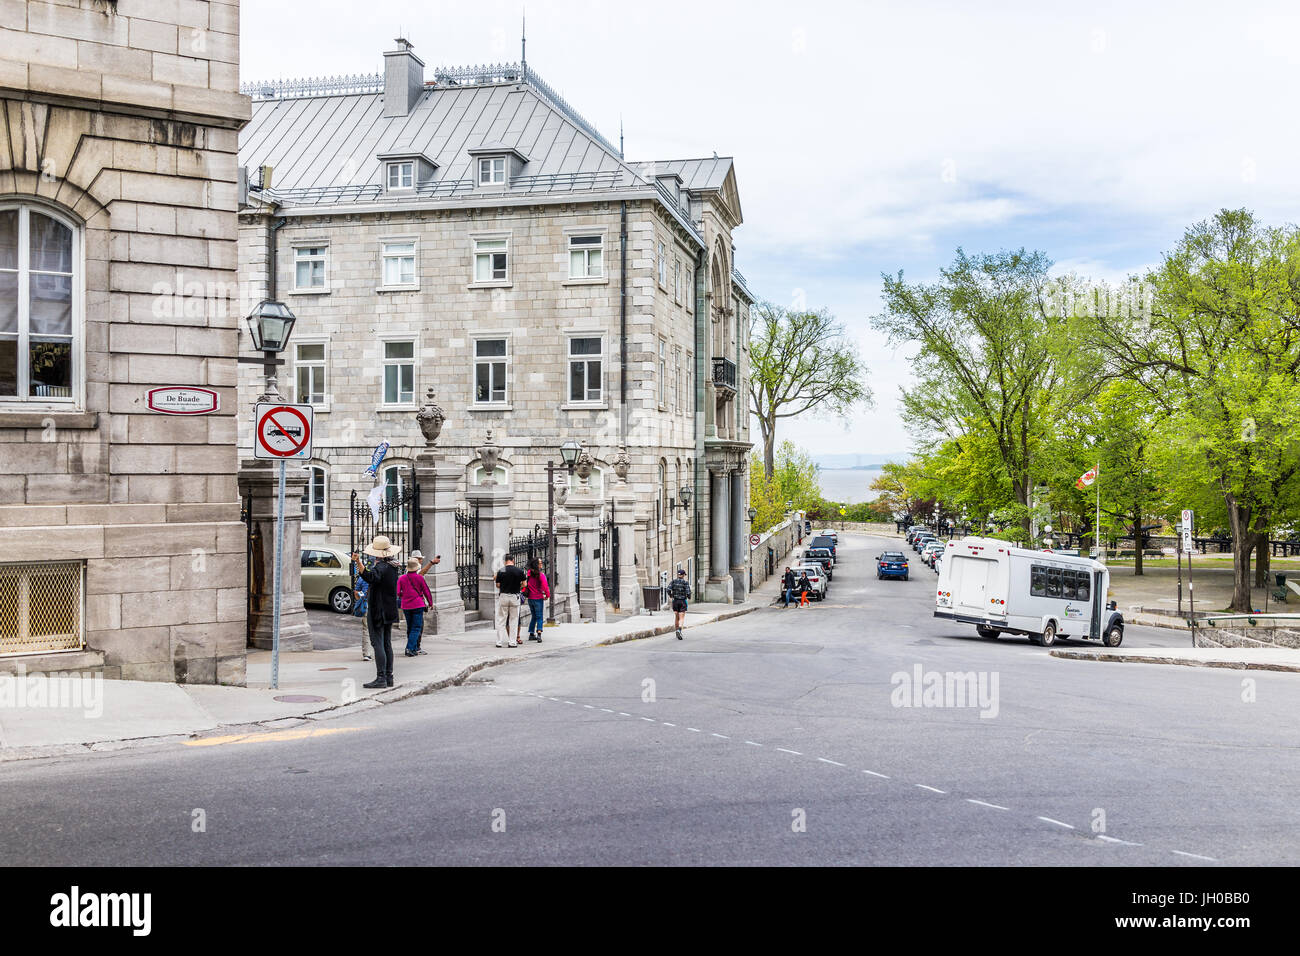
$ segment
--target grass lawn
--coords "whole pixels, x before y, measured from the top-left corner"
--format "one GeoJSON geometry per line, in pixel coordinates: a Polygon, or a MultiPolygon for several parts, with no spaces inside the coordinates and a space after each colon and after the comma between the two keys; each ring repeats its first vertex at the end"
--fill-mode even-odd
{"type": "MultiPolygon", "coordinates": [[[[1192,568],[1220,568],[1231,569],[1233,565],[1232,554],[1211,554],[1207,555],[1194,555],[1192,568]]],[[[1269,568],[1273,571],[1300,571],[1300,557],[1273,557],[1269,568]]],[[[1143,559],[1144,568],[1164,568],[1175,569],[1179,566],[1177,559],[1172,557],[1148,558],[1143,559]]],[[[1134,567],[1133,558],[1113,559],[1107,558],[1107,567],[1134,567]]],[[[1251,567],[1252,577],[1256,563],[1252,560],[1251,567]]],[[[1186,569],[1187,563],[1185,559],[1182,566],[1186,569]]]]}

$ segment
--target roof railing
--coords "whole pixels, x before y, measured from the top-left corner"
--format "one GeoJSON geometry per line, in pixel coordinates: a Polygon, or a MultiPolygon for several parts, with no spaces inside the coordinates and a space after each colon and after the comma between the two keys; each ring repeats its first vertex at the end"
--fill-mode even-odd
{"type": "Polygon", "coordinates": [[[241,83],[239,91],[256,99],[284,99],[336,95],[383,93],[383,75],[376,73],[278,80],[252,81],[241,83]]]}

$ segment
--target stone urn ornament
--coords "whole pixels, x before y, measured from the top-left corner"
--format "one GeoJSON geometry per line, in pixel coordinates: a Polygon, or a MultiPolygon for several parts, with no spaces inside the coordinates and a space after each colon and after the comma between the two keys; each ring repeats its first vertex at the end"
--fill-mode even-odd
{"type": "Polygon", "coordinates": [[[585,448],[580,451],[575,463],[575,471],[580,480],[580,484],[581,492],[585,494],[590,493],[590,485],[589,480],[594,466],[594,462],[588,451],[585,448]]]}
{"type": "Polygon", "coordinates": [[[626,484],[631,462],[625,445],[620,447],[618,454],[614,460],[613,469],[618,479],[620,484],[626,484]]]}
{"type": "Polygon", "coordinates": [[[425,439],[427,447],[433,447],[438,439],[445,420],[445,412],[434,400],[436,394],[431,386],[427,391],[427,400],[416,415],[420,429],[425,439]]]}
{"type": "Polygon", "coordinates": [[[484,472],[483,485],[496,485],[494,474],[500,458],[500,448],[492,440],[492,433],[490,428],[487,432],[485,443],[477,449],[484,472]]]}

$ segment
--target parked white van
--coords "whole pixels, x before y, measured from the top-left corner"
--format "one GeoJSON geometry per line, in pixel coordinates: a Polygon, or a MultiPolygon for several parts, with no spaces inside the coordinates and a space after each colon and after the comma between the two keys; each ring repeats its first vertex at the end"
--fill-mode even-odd
{"type": "Polygon", "coordinates": [[[1013,547],[1007,542],[991,538],[969,537],[946,545],[939,574],[935,617],[976,625],[979,636],[994,639],[1001,633],[1026,634],[1033,643],[1049,647],[1060,637],[1098,639],[1109,648],[1122,644],[1124,621],[1114,602],[1105,602],[1109,584],[1109,569],[1090,558],[1013,547]]]}

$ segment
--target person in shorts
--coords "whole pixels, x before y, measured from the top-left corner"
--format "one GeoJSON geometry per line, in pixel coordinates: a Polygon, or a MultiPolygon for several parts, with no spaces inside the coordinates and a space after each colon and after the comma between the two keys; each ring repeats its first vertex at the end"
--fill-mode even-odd
{"type": "Polygon", "coordinates": [[[690,587],[687,581],[685,570],[678,570],[676,580],[669,585],[668,594],[672,601],[672,609],[675,614],[675,620],[676,636],[679,641],[683,639],[682,630],[690,596],[690,587]]]}

